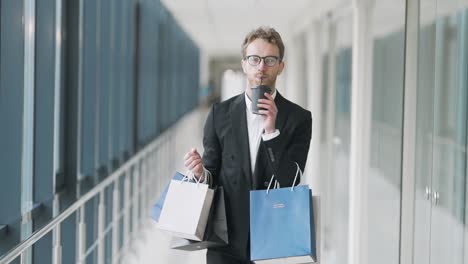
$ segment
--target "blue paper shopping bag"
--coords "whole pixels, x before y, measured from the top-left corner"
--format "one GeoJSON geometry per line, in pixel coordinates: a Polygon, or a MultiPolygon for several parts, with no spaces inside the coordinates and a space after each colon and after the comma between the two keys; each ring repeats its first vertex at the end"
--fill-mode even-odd
{"type": "MultiPolygon", "coordinates": [[[[156,203],[153,205],[151,213],[151,218],[157,222],[159,221],[159,219],[164,203],[165,198],[169,187],[169,184],[168,184],[163,191],[160,196],[156,203]]],[[[175,180],[182,180],[184,177],[184,175],[178,172],[176,172],[172,179],[175,180]]]]}
{"type": "Polygon", "coordinates": [[[300,186],[267,190],[250,191],[250,216],[251,260],[257,263],[306,263],[315,262],[316,258],[315,237],[315,230],[311,197],[311,191],[307,185],[300,185],[300,186]]]}

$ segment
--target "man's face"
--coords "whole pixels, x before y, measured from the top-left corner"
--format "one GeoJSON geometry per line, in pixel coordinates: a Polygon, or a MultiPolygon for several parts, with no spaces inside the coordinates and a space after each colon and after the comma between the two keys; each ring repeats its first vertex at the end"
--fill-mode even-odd
{"type": "Polygon", "coordinates": [[[264,85],[268,85],[274,89],[276,81],[277,76],[283,71],[284,66],[284,62],[278,60],[273,66],[267,66],[263,58],[257,66],[252,66],[246,58],[249,56],[254,55],[261,57],[272,56],[279,57],[279,48],[275,45],[268,42],[262,39],[256,39],[247,46],[246,51],[246,57],[242,61],[242,67],[245,74],[246,74],[248,84],[246,92],[247,91],[249,97],[251,93],[250,89],[260,84],[260,80],[264,85]]]}

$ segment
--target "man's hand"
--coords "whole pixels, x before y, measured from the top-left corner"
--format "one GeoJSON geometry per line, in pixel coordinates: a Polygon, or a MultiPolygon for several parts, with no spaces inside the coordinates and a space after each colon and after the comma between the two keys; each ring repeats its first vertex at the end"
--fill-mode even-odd
{"type": "Polygon", "coordinates": [[[184,157],[184,166],[188,169],[193,172],[196,177],[200,180],[204,180],[199,178],[202,176],[203,171],[203,167],[202,160],[200,155],[195,148],[192,148],[184,157]]]}
{"type": "Polygon", "coordinates": [[[273,97],[268,93],[263,94],[268,98],[266,99],[259,99],[258,102],[258,107],[266,110],[260,110],[259,113],[263,115],[264,121],[264,129],[266,134],[268,134],[273,133],[276,129],[275,125],[276,123],[276,119],[278,110],[275,103],[273,97]]]}

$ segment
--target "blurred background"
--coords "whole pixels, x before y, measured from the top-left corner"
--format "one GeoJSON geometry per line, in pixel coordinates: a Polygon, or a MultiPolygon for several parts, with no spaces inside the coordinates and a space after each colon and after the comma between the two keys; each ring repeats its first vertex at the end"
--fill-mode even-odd
{"type": "Polygon", "coordinates": [[[468,264],[467,192],[468,46],[468,0],[241,0],[0,0],[0,263],[205,263],[205,251],[188,252],[169,249],[171,236],[157,230],[149,215],[151,206],[176,171],[184,172],[183,156],[192,146],[202,152],[203,125],[210,105],[244,92],[245,80],[241,68],[241,45],[245,34],[259,26],[271,26],[277,29],[285,42],[285,70],[276,84],[281,95],[313,112],[312,140],[303,182],[320,198],[318,233],[319,262],[325,264],[423,264],[431,263],[468,264]]]}

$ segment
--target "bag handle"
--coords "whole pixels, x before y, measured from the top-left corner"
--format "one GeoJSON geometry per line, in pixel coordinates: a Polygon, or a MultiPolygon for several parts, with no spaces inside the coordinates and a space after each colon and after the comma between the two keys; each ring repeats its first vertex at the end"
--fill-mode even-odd
{"type": "MultiPolygon", "coordinates": [[[[292,187],[291,186],[291,191],[294,191],[294,187],[296,186],[296,182],[299,174],[302,178],[303,174],[303,173],[301,169],[300,168],[299,164],[296,161],[295,163],[297,167],[297,168],[295,176],[292,187]]],[[[271,185],[273,181],[274,178],[275,180],[275,182],[273,186],[273,189],[277,189],[281,187],[280,186],[279,182],[275,179],[275,175],[273,174],[270,180],[267,190],[267,194],[268,194],[271,187],[271,185]]]]}
{"type": "Polygon", "coordinates": [[[301,170],[299,165],[296,161],[295,163],[297,165],[297,169],[296,174],[294,179],[293,184],[291,188],[291,191],[294,191],[294,187],[296,186],[296,184],[298,173],[301,177],[302,179],[303,174],[302,170],[301,170]]]}
{"type": "MultiPolygon", "coordinates": [[[[271,187],[271,185],[273,181],[273,180],[275,177],[275,175],[273,174],[270,180],[269,184],[267,188],[267,192],[266,193],[268,194],[271,187]]],[[[279,183],[275,178],[275,182],[273,186],[273,189],[278,189],[280,187],[279,183]]]]}
{"type": "MultiPolygon", "coordinates": [[[[298,173],[300,172],[300,175],[302,178],[303,174],[303,173],[298,163],[297,162],[293,162],[296,164],[297,168],[296,174],[291,189],[292,192],[294,190],[295,184],[297,180],[298,173]]],[[[267,190],[267,194],[268,194],[273,180],[275,178],[275,174],[273,174],[270,180],[267,190]]],[[[275,183],[273,187],[273,189],[281,188],[279,182],[275,179],[275,183]]],[[[274,167],[271,163],[270,159],[267,158],[269,164],[272,170],[274,170],[273,173],[275,173],[274,167]]],[[[267,157],[268,157],[268,153],[265,147],[264,148],[265,152],[267,157]]],[[[264,144],[263,140],[259,143],[264,144]]]]}
{"type": "Polygon", "coordinates": [[[187,181],[187,182],[194,181],[197,185],[201,182],[200,181],[197,177],[196,178],[194,174],[191,170],[187,170],[186,174],[182,175],[184,176],[182,180],[181,179],[181,183],[187,181]]]}

